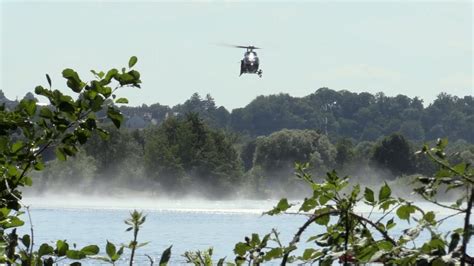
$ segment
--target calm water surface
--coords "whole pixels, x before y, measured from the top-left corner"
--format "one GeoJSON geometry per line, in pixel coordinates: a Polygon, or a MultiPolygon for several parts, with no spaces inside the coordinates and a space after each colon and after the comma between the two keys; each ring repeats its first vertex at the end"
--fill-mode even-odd
{"type": "MultiPolygon", "coordinates": [[[[283,215],[275,217],[261,215],[262,211],[270,209],[278,201],[246,201],[224,202],[209,202],[193,200],[187,201],[165,201],[160,204],[151,202],[143,203],[141,208],[139,202],[128,200],[117,202],[113,201],[73,200],[66,204],[62,201],[47,201],[31,198],[26,200],[32,207],[31,212],[34,226],[35,238],[35,243],[48,243],[52,244],[59,239],[67,239],[69,243],[75,243],[80,247],[91,244],[98,244],[102,251],[105,251],[106,239],[116,244],[126,243],[131,240],[132,232],[125,232],[126,226],[123,222],[129,215],[130,210],[136,209],[143,210],[147,215],[147,220],[139,234],[139,242],[151,242],[139,250],[137,259],[138,265],[146,264],[148,260],[143,254],[147,254],[158,260],[163,250],[173,244],[172,259],[173,265],[184,263],[184,259],[181,255],[188,250],[202,250],[210,247],[214,247],[214,258],[227,257],[231,262],[234,257],[232,250],[235,244],[251,233],[265,234],[271,232],[272,228],[276,228],[281,234],[281,239],[284,243],[288,243],[298,229],[305,221],[307,217],[296,215],[283,215]]],[[[459,218],[453,218],[442,225],[441,230],[445,231],[462,226],[463,221],[459,218]]],[[[323,231],[322,227],[312,226],[303,234],[302,243],[309,235],[323,231]]],[[[29,233],[29,226],[22,227],[22,233],[29,233]]],[[[99,264],[99,261],[89,261],[85,264],[99,264]]],[[[400,234],[400,228],[395,228],[394,234],[400,234]]],[[[438,218],[447,214],[439,213],[438,218]]]]}

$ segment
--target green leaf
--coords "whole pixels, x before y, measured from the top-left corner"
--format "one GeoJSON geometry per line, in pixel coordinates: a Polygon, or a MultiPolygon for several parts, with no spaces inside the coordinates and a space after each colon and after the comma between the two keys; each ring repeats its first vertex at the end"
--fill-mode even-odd
{"type": "Polygon", "coordinates": [[[114,108],[109,106],[107,111],[107,115],[109,119],[111,119],[113,123],[116,127],[116,128],[120,128],[121,124],[123,121],[123,116],[120,111],[114,108]]]}
{"type": "Polygon", "coordinates": [[[254,232],[251,236],[251,238],[250,245],[253,246],[258,246],[260,243],[261,242],[260,239],[259,235],[255,233],[254,232]]]}
{"type": "Polygon", "coordinates": [[[315,208],[318,204],[316,200],[317,199],[311,198],[307,199],[305,199],[299,210],[307,212],[315,208]]]}
{"type": "Polygon", "coordinates": [[[233,251],[234,251],[235,254],[241,256],[245,255],[245,254],[251,247],[246,243],[240,242],[236,244],[233,251]]]}
{"type": "Polygon", "coordinates": [[[370,203],[374,204],[375,202],[374,192],[370,189],[371,188],[366,187],[364,193],[364,197],[367,202],[370,203]]]}
{"type": "Polygon", "coordinates": [[[102,71],[101,70],[98,74],[95,70],[91,70],[91,74],[92,73],[96,76],[101,79],[104,77],[105,73],[102,71]]]}
{"type": "Polygon", "coordinates": [[[106,85],[110,83],[111,79],[115,77],[118,73],[118,70],[116,69],[112,69],[108,71],[104,79],[104,82],[100,82],[103,84],[101,85],[106,85]]]}
{"type": "Polygon", "coordinates": [[[66,241],[58,240],[56,243],[56,254],[58,257],[65,256],[67,251],[69,250],[69,246],[67,242],[66,241]]]}
{"type": "Polygon", "coordinates": [[[82,252],[86,255],[94,255],[98,254],[100,250],[98,246],[96,245],[90,245],[85,247],[80,250],[82,252]]]}
{"type": "Polygon", "coordinates": [[[57,147],[55,150],[56,157],[61,161],[65,161],[66,159],[66,155],[64,151],[65,150],[60,147],[57,147]]]}
{"type": "Polygon", "coordinates": [[[327,208],[322,208],[324,209],[320,209],[315,212],[315,215],[319,215],[322,215],[315,220],[316,223],[320,225],[327,225],[329,223],[330,219],[330,215],[326,214],[327,215],[323,215],[320,214],[324,214],[326,213],[331,209],[327,208]]]}
{"type": "Polygon", "coordinates": [[[165,250],[162,254],[160,259],[159,266],[163,266],[167,265],[170,259],[171,255],[172,244],[170,247],[165,250]]]}
{"type": "Polygon", "coordinates": [[[464,174],[467,167],[467,164],[465,163],[460,163],[456,165],[453,168],[455,171],[461,174],[464,174]]]}
{"type": "Polygon", "coordinates": [[[325,192],[327,193],[323,193],[319,198],[319,203],[322,205],[326,204],[329,200],[331,200],[332,197],[334,197],[334,194],[330,192],[325,192]]]}
{"type": "Polygon", "coordinates": [[[433,249],[444,249],[444,248],[446,244],[443,240],[438,238],[435,238],[429,241],[429,246],[433,249]]]}
{"type": "Polygon", "coordinates": [[[424,218],[423,216],[424,220],[425,220],[430,223],[433,223],[435,220],[435,215],[433,211],[428,211],[430,212],[425,213],[424,218]]]}
{"type": "Polygon", "coordinates": [[[285,198],[283,199],[281,199],[277,205],[277,207],[279,210],[283,212],[290,208],[292,206],[287,202],[289,201],[285,198]]]}
{"type": "Polygon", "coordinates": [[[451,236],[451,240],[448,247],[448,252],[450,253],[454,250],[455,250],[458,245],[460,241],[460,234],[458,233],[452,233],[451,236]]]}
{"type": "Polygon", "coordinates": [[[31,241],[31,239],[29,235],[27,234],[25,234],[21,239],[21,240],[23,244],[26,248],[29,248],[31,241]]]}
{"type": "Polygon", "coordinates": [[[0,136],[0,153],[5,153],[3,152],[7,149],[8,145],[7,145],[9,141],[9,140],[10,139],[5,136],[0,136]]]}
{"type": "Polygon", "coordinates": [[[39,116],[45,118],[52,118],[53,116],[53,114],[51,110],[47,107],[44,107],[40,109],[39,116]]]}
{"type": "Polygon", "coordinates": [[[31,99],[22,99],[20,103],[21,108],[22,108],[26,111],[29,116],[33,116],[36,112],[36,101],[31,99]]]}
{"type": "Polygon", "coordinates": [[[12,149],[12,153],[16,153],[26,145],[22,142],[24,141],[18,141],[16,142],[12,145],[11,151],[12,149]]]}
{"type": "Polygon", "coordinates": [[[390,208],[391,205],[394,205],[398,202],[394,199],[388,199],[386,200],[379,205],[379,209],[381,209],[385,212],[386,211],[390,208]]]}
{"type": "Polygon", "coordinates": [[[46,75],[47,81],[49,85],[50,89],[52,85],[52,84],[50,76],[47,74],[46,75]]]}
{"type": "Polygon", "coordinates": [[[315,220],[316,223],[320,225],[326,225],[328,224],[330,220],[330,216],[328,215],[324,215],[320,217],[315,220]]]}
{"type": "Polygon", "coordinates": [[[119,260],[122,254],[123,254],[124,246],[122,246],[110,259],[111,260],[114,262],[118,260],[118,258],[119,260]]]}
{"type": "Polygon", "coordinates": [[[292,205],[293,204],[289,204],[287,199],[285,197],[278,202],[277,206],[276,206],[271,210],[267,212],[265,212],[265,214],[270,215],[275,215],[285,211],[291,207],[292,205]]]}
{"type": "Polygon", "coordinates": [[[360,260],[360,262],[369,262],[372,257],[378,250],[377,246],[373,245],[369,245],[367,246],[361,250],[357,257],[358,260],[360,260]]]}
{"type": "Polygon", "coordinates": [[[40,171],[44,169],[44,164],[40,161],[35,161],[33,164],[35,170],[40,171]]]}
{"type": "Polygon", "coordinates": [[[281,248],[272,248],[272,249],[266,252],[264,256],[264,260],[267,261],[268,261],[281,257],[283,254],[283,249],[281,248]]]}
{"type": "Polygon", "coordinates": [[[333,263],[332,259],[328,258],[330,259],[325,259],[320,261],[319,266],[332,266],[333,264],[333,263]]]}
{"type": "Polygon", "coordinates": [[[53,247],[49,246],[49,245],[44,243],[44,244],[41,245],[38,251],[38,257],[41,257],[45,255],[52,255],[54,251],[53,247]]]}
{"type": "Polygon", "coordinates": [[[317,250],[316,250],[312,248],[307,248],[309,249],[305,249],[302,256],[303,260],[307,260],[312,259],[313,255],[317,250]]]}
{"type": "Polygon", "coordinates": [[[85,258],[87,256],[83,252],[75,250],[67,250],[66,253],[66,257],[70,259],[80,260],[81,259],[85,258]]]}
{"type": "Polygon", "coordinates": [[[219,260],[217,264],[217,266],[223,266],[225,261],[225,257],[220,259],[219,260]]]}
{"type": "Polygon", "coordinates": [[[26,186],[30,186],[31,187],[33,183],[32,178],[28,176],[24,176],[23,178],[23,182],[26,186]]]}
{"type": "Polygon", "coordinates": [[[379,195],[379,201],[384,201],[390,197],[391,195],[391,190],[387,183],[385,181],[385,184],[380,188],[379,195]]]}
{"type": "Polygon", "coordinates": [[[128,62],[129,68],[132,68],[137,62],[137,58],[136,56],[132,56],[129,60],[129,64],[128,62]]]}
{"type": "Polygon", "coordinates": [[[136,80],[136,78],[132,75],[128,73],[126,73],[118,75],[118,80],[120,84],[121,85],[126,85],[133,84],[136,80]]]}
{"type": "Polygon", "coordinates": [[[80,80],[78,73],[73,70],[68,68],[66,69],[64,69],[62,73],[63,77],[67,79],[67,86],[77,93],[81,92],[82,88],[86,85],[80,80]]]}
{"type": "Polygon", "coordinates": [[[9,219],[4,220],[6,221],[0,221],[0,224],[3,229],[13,228],[15,227],[19,227],[24,225],[24,222],[19,218],[15,216],[10,216],[9,219]]]}
{"type": "Polygon", "coordinates": [[[380,249],[387,251],[389,251],[393,248],[393,244],[391,242],[384,240],[385,241],[381,241],[377,243],[377,247],[380,249]]]}
{"type": "Polygon", "coordinates": [[[112,91],[112,88],[108,87],[103,87],[101,86],[97,88],[97,91],[102,94],[105,98],[107,98],[111,95],[112,91]]]}
{"type": "Polygon", "coordinates": [[[132,70],[127,73],[134,77],[137,81],[139,83],[140,83],[139,79],[140,77],[140,73],[138,71],[132,70]]]}
{"type": "Polygon", "coordinates": [[[97,128],[97,132],[102,140],[108,140],[110,136],[109,132],[101,128],[97,128]]]}
{"type": "Polygon", "coordinates": [[[129,103],[128,99],[124,98],[120,98],[116,100],[115,103],[120,104],[127,104],[129,103]]]}
{"type": "Polygon", "coordinates": [[[106,252],[109,257],[110,258],[112,259],[116,253],[116,248],[114,244],[108,241],[107,240],[106,248],[106,252]]]}
{"type": "Polygon", "coordinates": [[[440,169],[436,172],[435,177],[441,178],[442,177],[450,177],[454,176],[454,173],[451,171],[445,168],[442,168],[440,169]]]}
{"type": "Polygon", "coordinates": [[[402,205],[404,206],[400,206],[397,210],[396,213],[399,218],[403,220],[409,220],[411,214],[415,212],[415,208],[413,206],[409,205],[402,205]]]}
{"type": "Polygon", "coordinates": [[[74,113],[75,109],[74,105],[71,103],[67,101],[61,101],[58,106],[58,109],[63,112],[69,113],[70,114],[74,113]]]}

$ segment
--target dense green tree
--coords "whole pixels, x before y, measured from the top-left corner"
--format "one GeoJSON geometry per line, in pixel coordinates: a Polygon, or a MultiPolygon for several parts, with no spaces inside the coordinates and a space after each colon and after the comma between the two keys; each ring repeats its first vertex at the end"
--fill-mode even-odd
{"type": "Polygon", "coordinates": [[[244,108],[234,110],[231,117],[231,127],[235,130],[243,132],[248,132],[254,135],[266,135],[284,128],[304,128],[305,119],[298,114],[305,113],[301,110],[305,107],[301,105],[288,94],[278,94],[280,95],[259,96],[244,108]]]}
{"type": "Polygon", "coordinates": [[[266,171],[273,172],[283,170],[292,169],[295,162],[310,162],[313,168],[319,171],[324,171],[335,165],[336,148],[332,145],[327,137],[313,130],[286,130],[286,129],[274,133],[267,137],[261,137],[257,138],[255,155],[254,156],[254,165],[260,166],[266,171]]]}
{"type": "Polygon", "coordinates": [[[391,98],[382,93],[373,94],[367,93],[354,93],[347,91],[336,91],[325,88],[321,88],[314,93],[301,98],[292,97],[287,94],[264,96],[259,96],[245,107],[233,110],[230,117],[230,125],[233,130],[254,136],[267,135],[285,128],[290,129],[315,129],[327,134],[332,140],[347,136],[357,141],[366,140],[375,140],[384,135],[389,135],[395,132],[402,132],[409,140],[433,140],[447,134],[452,139],[465,139],[473,143],[474,135],[469,133],[474,131],[474,104],[472,96],[461,98],[444,93],[439,95],[437,99],[425,109],[419,97],[410,98],[401,94],[391,98]]]}
{"type": "Polygon", "coordinates": [[[405,174],[409,174],[413,173],[414,169],[414,157],[413,152],[408,141],[400,134],[392,134],[384,139],[376,145],[372,159],[372,160],[378,167],[382,167],[390,170],[393,174],[397,176],[405,174]]]}
{"type": "Polygon", "coordinates": [[[335,159],[337,167],[339,169],[344,167],[344,165],[353,161],[355,154],[354,148],[351,140],[349,139],[343,139],[339,141],[338,141],[336,145],[336,151],[337,151],[335,159]]]}
{"type": "Polygon", "coordinates": [[[240,155],[240,157],[243,163],[244,170],[246,171],[250,170],[253,166],[254,154],[255,154],[256,146],[256,140],[254,139],[245,144],[242,148],[240,155]]]}
{"type": "Polygon", "coordinates": [[[102,178],[111,178],[122,173],[127,169],[124,165],[125,164],[137,165],[143,155],[142,145],[138,141],[132,134],[132,131],[124,129],[117,129],[111,126],[104,127],[109,131],[110,137],[108,140],[104,140],[97,136],[93,136],[84,146],[87,155],[91,156],[96,160],[98,174],[102,175],[102,178]]]}
{"type": "Polygon", "coordinates": [[[242,166],[238,154],[228,136],[224,133],[207,126],[197,113],[190,113],[182,118],[169,118],[159,127],[150,129],[145,135],[145,167],[147,175],[153,178],[166,188],[178,189],[191,184],[196,188],[216,189],[216,193],[228,194],[233,185],[237,184],[242,174],[242,166]]]}
{"type": "Polygon", "coordinates": [[[425,139],[425,135],[424,130],[422,126],[418,121],[412,120],[406,120],[401,124],[400,128],[400,132],[409,139],[417,141],[422,141],[425,139]]]}
{"type": "Polygon", "coordinates": [[[216,106],[214,98],[208,93],[204,99],[197,93],[194,93],[191,98],[185,101],[185,103],[176,105],[172,108],[173,114],[180,116],[185,116],[190,113],[194,113],[199,114],[200,118],[212,127],[219,128],[226,128],[229,122],[230,115],[228,111],[222,106],[218,107],[216,106]]]}

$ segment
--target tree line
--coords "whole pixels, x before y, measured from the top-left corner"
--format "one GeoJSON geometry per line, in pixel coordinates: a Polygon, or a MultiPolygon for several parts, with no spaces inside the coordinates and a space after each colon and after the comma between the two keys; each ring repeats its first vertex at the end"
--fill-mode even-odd
{"type": "MultiPolygon", "coordinates": [[[[285,188],[294,186],[293,169],[295,162],[310,162],[313,174],[320,174],[334,168],[344,173],[351,173],[371,181],[375,179],[393,180],[398,177],[434,172],[434,165],[428,160],[414,155],[415,147],[445,135],[450,136],[453,157],[470,162],[474,162],[473,128],[474,106],[471,95],[460,98],[443,93],[425,109],[421,100],[401,95],[389,97],[382,94],[356,93],[321,88],[309,96],[298,98],[283,94],[258,97],[244,108],[236,109],[230,113],[223,107],[218,107],[210,94],[203,98],[196,93],[183,103],[171,108],[157,104],[134,107],[121,106],[127,128],[117,129],[111,124],[105,126],[112,136],[108,141],[94,135],[69,165],[59,161],[50,161],[51,167],[39,174],[43,177],[36,188],[40,190],[52,187],[60,187],[71,182],[76,183],[79,190],[92,186],[98,189],[97,181],[103,181],[104,187],[151,188],[157,191],[171,191],[175,195],[198,191],[207,195],[219,197],[241,191],[261,196],[278,191],[277,187],[285,188]],[[149,122],[135,127],[128,121],[138,117],[149,122]],[[269,191],[268,185],[275,187],[269,191]]],[[[1,92],[0,99],[7,107],[13,108],[18,102],[8,100],[1,92]]],[[[53,151],[46,151],[46,158],[54,158],[53,151]]],[[[37,100],[32,94],[28,94],[24,99],[37,100]]]]}
{"type": "MultiPolygon", "coordinates": [[[[233,134],[207,126],[197,113],[188,113],[183,117],[170,117],[158,126],[149,128],[145,131],[112,130],[105,121],[119,130],[124,117],[116,105],[129,102],[124,98],[118,98],[113,92],[124,87],[140,88],[140,73],[132,69],[138,59],[133,55],[121,73],[116,68],[105,72],[91,71],[96,79],[85,83],[73,69],[65,69],[62,73],[70,89],[75,93],[74,98],[52,88],[50,76],[46,75],[49,87],[36,86],[35,93],[50,100],[51,106],[39,106],[35,99],[24,99],[10,107],[0,105],[0,168],[2,176],[0,210],[0,262],[9,265],[53,265],[63,260],[79,266],[84,259],[100,260],[114,265],[124,254],[125,249],[130,250],[129,265],[133,265],[136,250],[147,243],[138,243],[138,234],[147,217],[138,211],[130,212],[130,218],[124,221],[128,231],[133,231],[133,240],[118,247],[107,240],[104,253],[94,244],[79,248],[74,244],[70,247],[66,240],[58,240],[55,245],[36,242],[29,207],[21,200],[25,188],[33,185],[33,173],[55,168],[51,156],[61,161],[77,157],[66,165],[57,166],[69,178],[68,187],[74,186],[74,176],[69,171],[109,171],[120,174],[112,166],[129,162],[129,168],[139,166],[138,160],[143,162],[145,174],[157,174],[161,185],[169,188],[181,184],[195,186],[194,179],[203,173],[206,179],[199,182],[207,185],[218,185],[223,192],[236,181],[233,175],[240,168],[238,164],[222,165],[228,162],[237,162],[239,157],[250,173],[258,168],[275,171],[293,160],[302,160],[308,162],[295,165],[296,177],[307,186],[309,194],[301,203],[291,203],[284,197],[266,215],[286,214],[291,207],[300,205],[296,214],[309,217],[287,245],[282,243],[276,229],[265,235],[253,234],[234,246],[235,260],[227,265],[260,264],[268,261],[281,260],[281,265],[297,262],[313,264],[330,265],[337,261],[345,265],[374,262],[392,265],[465,265],[474,263],[468,251],[468,243],[474,231],[470,218],[474,201],[474,172],[472,168],[472,145],[459,139],[453,152],[447,149],[447,138],[438,139],[434,145],[424,144],[419,152],[413,153],[410,143],[398,132],[379,140],[372,147],[366,142],[361,149],[354,148],[350,139],[341,138],[334,146],[326,134],[310,129],[284,129],[246,142],[241,148],[240,157],[238,144],[245,143],[233,134]],[[429,168],[431,162],[438,168],[435,174],[419,175],[410,184],[415,192],[425,200],[442,208],[456,211],[451,215],[440,217],[433,211],[426,211],[413,202],[402,197],[393,197],[391,186],[384,182],[377,193],[370,187],[352,183],[349,176],[342,177],[336,170],[327,171],[324,177],[316,178],[310,173],[329,167],[355,162],[361,167],[361,159],[386,168],[395,176],[429,168]],[[321,234],[311,235],[307,241],[312,247],[306,248],[300,256],[294,255],[303,232],[311,225],[325,227],[321,234]],[[439,228],[442,223],[455,216],[463,217],[464,226],[444,232],[439,228]],[[26,210],[30,225],[30,232],[19,236],[16,230],[25,224],[21,217],[26,210]],[[457,192],[452,204],[439,200],[441,190],[457,192]],[[358,214],[354,208],[363,202],[373,207],[368,216],[358,214]],[[396,224],[405,220],[404,230],[395,230],[396,224]],[[430,238],[418,239],[423,231],[429,232],[430,238]],[[374,210],[383,213],[382,217],[370,217],[374,210]],[[415,156],[422,154],[431,161],[425,161],[415,156]],[[127,161],[130,155],[135,155],[137,161],[127,161]],[[244,164],[242,156],[253,159],[244,164]],[[169,180],[162,173],[173,174],[169,180]],[[422,245],[412,245],[416,241],[423,241],[422,245]],[[116,141],[106,142],[112,135],[116,141]],[[222,182],[222,173],[229,183],[222,182]],[[359,159],[358,154],[369,155],[359,159]],[[97,118],[104,113],[105,119],[97,118]]],[[[212,265],[212,248],[205,251],[188,251],[183,255],[188,263],[196,265],[212,265]]],[[[167,265],[171,256],[171,246],[161,254],[158,265],[167,265]]],[[[152,266],[157,259],[145,254],[152,266]]],[[[216,265],[224,265],[225,258],[221,258],[216,265]]],[[[132,184],[137,180],[126,179],[132,184]]]]}
{"type": "MultiPolygon", "coordinates": [[[[415,174],[431,174],[435,169],[435,165],[424,157],[415,155],[417,144],[407,140],[401,133],[394,133],[374,141],[354,142],[346,137],[332,142],[330,137],[315,130],[303,129],[284,129],[265,136],[251,138],[209,126],[197,113],[188,113],[185,117],[169,117],[162,124],[151,126],[143,130],[117,129],[110,125],[104,127],[110,134],[110,140],[104,140],[98,136],[93,136],[83,145],[78,155],[66,162],[52,160],[49,167],[40,173],[37,189],[41,190],[64,188],[69,191],[72,183],[79,192],[92,187],[96,189],[104,188],[111,192],[114,188],[123,188],[154,192],[158,195],[179,196],[186,194],[200,194],[210,198],[233,197],[242,192],[241,196],[272,197],[284,195],[296,195],[301,188],[293,173],[295,162],[309,162],[308,171],[315,175],[321,175],[334,168],[342,174],[349,174],[368,182],[382,182],[382,180],[397,182],[415,174]]],[[[462,161],[474,163],[474,145],[463,140],[453,141],[448,151],[453,162],[462,161]]]]}
{"type": "Polygon", "coordinates": [[[382,93],[371,94],[366,92],[356,93],[345,90],[337,91],[326,88],[321,88],[311,94],[301,98],[282,93],[277,95],[259,96],[243,108],[234,109],[230,112],[222,106],[218,107],[210,94],[203,97],[196,93],[183,103],[172,107],[158,104],[144,105],[137,107],[122,107],[123,113],[127,116],[148,117],[158,124],[170,116],[181,116],[191,112],[199,113],[206,123],[214,127],[252,136],[268,135],[274,132],[284,129],[311,129],[319,131],[331,137],[330,139],[349,138],[356,142],[368,140],[373,141],[382,136],[390,135],[394,132],[401,132],[408,140],[417,141],[435,140],[441,137],[447,137],[452,140],[463,139],[474,144],[474,100],[472,96],[457,97],[444,93],[439,94],[435,100],[426,106],[420,98],[401,95],[390,97],[382,93]]]}
{"type": "MultiPolygon", "coordinates": [[[[396,132],[401,132],[408,140],[420,142],[432,140],[442,137],[446,137],[452,140],[462,139],[474,144],[474,98],[470,96],[458,97],[443,93],[439,94],[436,99],[425,107],[423,101],[417,97],[412,98],[402,95],[390,97],[381,92],[374,94],[365,92],[359,93],[351,92],[346,90],[336,91],[326,88],[321,88],[311,94],[301,98],[282,93],[277,95],[259,96],[243,108],[234,109],[230,113],[224,106],[217,106],[212,96],[208,94],[202,98],[197,92],[183,103],[170,107],[159,103],[134,107],[126,106],[119,107],[125,117],[124,127],[133,128],[144,128],[150,125],[158,125],[171,116],[179,117],[191,113],[197,113],[209,126],[253,137],[270,134],[283,129],[312,129],[328,135],[332,140],[343,138],[348,138],[355,142],[376,140],[382,136],[386,136],[396,132]]],[[[19,102],[7,99],[0,89],[0,105],[13,106],[19,102]]],[[[33,95],[29,92],[24,98],[34,99],[33,95]]]]}

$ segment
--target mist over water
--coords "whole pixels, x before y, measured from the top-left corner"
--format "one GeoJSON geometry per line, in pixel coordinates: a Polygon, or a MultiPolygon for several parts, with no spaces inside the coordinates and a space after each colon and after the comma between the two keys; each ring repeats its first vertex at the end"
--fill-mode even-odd
{"type": "Polygon", "coordinates": [[[149,211],[170,211],[193,212],[208,212],[231,213],[253,213],[260,214],[270,209],[277,202],[274,200],[248,200],[244,199],[232,200],[212,200],[201,198],[184,197],[180,199],[173,199],[161,197],[147,196],[139,195],[122,197],[106,196],[91,196],[76,194],[64,194],[62,195],[46,196],[36,197],[38,196],[25,197],[24,202],[30,206],[41,208],[93,209],[128,210],[135,209],[149,211]]]}
{"type": "MultiPolygon", "coordinates": [[[[161,197],[145,197],[138,195],[125,197],[103,196],[92,196],[76,194],[61,194],[52,196],[26,196],[23,201],[27,205],[35,209],[63,209],[118,210],[131,210],[135,209],[147,212],[165,211],[199,213],[197,212],[210,213],[242,213],[257,214],[261,215],[265,212],[273,208],[278,203],[278,199],[269,199],[263,200],[245,199],[210,200],[205,198],[191,197],[186,197],[179,199],[173,199],[161,197]]],[[[425,211],[431,211],[441,215],[448,215],[454,213],[452,210],[440,207],[434,204],[427,202],[416,202],[415,200],[414,204],[420,207],[425,211]]],[[[378,210],[372,210],[370,206],[361,203],[354,208],[357,213],[366,214],[371,212],[378,213],[378,210]]],[[[301,203],[304,199],[293,199],[289,198],[289,203],[301,203]]],[[[292,207],[287,212],[298,212],[297,207],[292,207]]]]}
{"type": "MultiPolygon", "coordinates": [[[[144,203],[147,209],[166,204],[181,206],[188,205],[189,209],[200,208],[201,203],[205,205],[211,202],[219,202],[232,205],[235,200],[239,200],[251,202],[269,202],[284,198],[300,200],[312,193],[311,188],[303,181],[297,178],[292,167],[273,172],[266,173],[262,181],[256,181],[250,177],[243,177],[241,181],[233,185],[229,191],[223,194],[214,186],[207,184],[201,184],[197,181],[192,181],[183,188],[172,189],[163,187],[159,181],[148,179],[140,172],[120,178],[110,175],[104,175],[89,179],[84,177],[83,171],[87,173],[88,169],[78,169],[72,173],[52,172],[47,177],[41,176],[34,176],[34,186],[25,188],[25,196],[29,198],[37,198],[38,202],[51,204],[82,205],[87,206],[91,203],[95,207],[98,203],[102,207],[112,206],[119,207],[137,206],[144,203]]],[[[369,187],[376,193],[385,182],[391,187],[393,196],[400,197],[413,201],[420,201],[422,197],[416,196],[413,190],[416,186],[415,178],[421,175],[402,176],[396,177],[386,169],[365,165],[350,165],[336,171],[340,177],[349,176],[350,189],[353,185],[359,184],[361,188],[369,187]]],[[[449,191],[439,190],[438,197],[443,201],[455,201],[457,195],[455,190],[449,191]]],[[[315,170],[312,174],[314,180],[318,182],[324,182],[325,172],[315,170]]],[[[205,178],[195,178],[200,180],[205,178]]]]}
{"type": "MultiPolygon", "coordinates": [[[[138,236],[139,242],[151,242],[138,251],[137,265],[148,263],[144,253],[151,256],[158,261],[162,250],[172,245],[172,263],[184,263],[183,252],[190,250],[203,250],[213,246],[215,259],[226,256],[229,261],[234,259],[233,246],[252,233],[267,234],[275,227],[281,234],[281,240],[287,244],[298,229],[306,220],[307,216],[290,214],[275,216],[262,215],[262,212],[270,209],[277,204],[278,200],[250,200],[244,199],[222,200],[211,200],[189,197],[181,199],[172,199],[160,197],[145,197],[141,195],[134,195],[127,197],[99,196],[90,196],[69,193],[55,196],[25,197],[24,202],[30,206],[35,232],[35,238],[38,243],[44,242],[52,244],[59,239],[67,239],[69,243],[75,243],[80,247],[90,244],[98,244],[103,252],[107,240],[116,244],[127,243],[131,238],[130,232],[125,232],[126,227],[123,221],[133,209],[142,210],[148,217],[138,236]]],[[[306,237],[323,232],[324,226],[311,226],[303,235],[300,248],[295,254],[299,254],[310,244],[305,243],[306,237]]],[[[430,204],[416,202],[426,211],[433,210],[439,218],[451,214],[451,211],[441,210],[430,204]]],[[[440,231],[446,231],[462,226],[462,219],[454,218],[441,225],[440,231]]],[[[361,205],[356,207],[356,212],[367,217],[371,207],[361,205]]],[[[397,221],[398,225],[393,232],[397,236],[407,226],[406,222],[397,221]]],[[[125,252],[124,259],[118,264],[125,265],[129,254],[125,252]]],[[[28,233],[29,225],[25,224],[20,233],[28,233]]],[[[371,217],[376,218],[381,216],[376,210],[371,217]]],[[[89,261],[85,264],[100,264],[95,261],[89,261]]],[[[426,239],[430,235],[426,234],[420,240],[426,239]]],[[[298,211],[293,208],[289,212],[298,211]]]]}
{"type": "MultiPolygon", "coordinates": [[[[284,182],[272,182],[268,179],[256,190],[254,182],[238,184],[233,192],[224,197],[215,197],[216,191],[204,184],[192,186],[186,191],[174,191],[163,189],[158,182],[150,180],[139,174],[131,175],[124,179],[114,179],[112,175],[90,180],[68,176],[64,179],[56,178],[51,180],[35,179],[35,187],[25,190],[24,203],[30,206],[37,241],[53,244],[57,239],[66,239],[71,243],[75,243],[80,247],[91,244],[97,244],[104,252],[107,239],[117,245],[130,241],[131,237],[130,232],[125,232],[124,219],[128,218],[129,212],[135,209],[143,211],[148,217],[139,234],[139,242],[151,242],[138,251],[137,265],[148,263],[145,253],[158,260],[163,250],[172,245],[172,263],[183,264],[185,260],[181,255],[186,251],[204,250],[210,247],[214,247],[214,259],[225,257],[231,262],[234,257],[233,251],[234,245],[253,233],[262,235],[270,233],[273,228],[277,229],[283,242],[288,243],[298,229],[308,218],[304,215],[285,214],[277,216],[261,215],[276,206],[280,198],[286,197],[290,203],[300,203],[313,192],[303,181],[295,177],[293,169],[289,168],[268,177],[284,182]]],[[[366,186],[372,189],[376,195],[385,181],[392,187],[392,196],[404,198],[413,202],[425,211],[433,211],[438,219],[454,213],[450,210],[437,208],[439,207],[421,200],[412,193],[414,176],[408,176],[396,178],[387,171],[373,167],[352,165],[338,172],[339,176],[350,175],[349,186],[341,193],[346,193],[356,184],[361,184],[361,196],[366,186]]],[[[303,236],[299,249],[295,254],[300,256],[303,249],[312,243],[304,243],[307,237],[323,232],[324,226],[311,226],[303,236]]],[[[442,224],[439,231],[446,232],[462,226],[462,217],[455,217],[442,224]]],[[[412,226],[402,221],[397,221],[397,226],[392,232],[396,238],[402,234],[402,230],[412,226]]],[[[371,207],[360,203],[355,209],[357,213],[366,217],[372,212],[371,207]]],[[[440,193],[443,201],[452,202],[453,195],[440,193]]],[[[314,172],[313,177],[316,181],[323,181],[324,174],[314,172]]],[[[374,210],[370,217],[376,219],[382,215],[379,210],[374,210]]],[[[417,242],[429,239],[429,234],[425,231],[417,242]]],[[[120,265],[126,265],[129,254],[125,253],[120,265]]],[[[29,228],[28,224],[21,228],[22,233],[28,233],[29,228]]],[[[296,206],[287,211],[293,213],[299,212],[296,206]]],[[[89,261],[85,264],[100,264],[95,261],[89,261]]]]}

